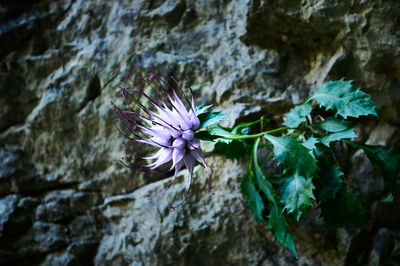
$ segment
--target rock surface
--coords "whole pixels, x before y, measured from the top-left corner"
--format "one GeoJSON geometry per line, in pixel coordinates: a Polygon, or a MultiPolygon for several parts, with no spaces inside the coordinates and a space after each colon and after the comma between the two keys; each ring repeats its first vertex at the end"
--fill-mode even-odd
{"type": "Polygon", "coordinates": [[[371,220],[364,229],[321,230],[307,218],[299,225],[291,225],[300,257],[297,261],[288,251],[272,241],[272,234],[252,218],[239,192],[239,182],[246,168],[246,161],[234,162],[212,155],[206,160],[214,167],[215,196],[206,192],[206,175],[201,168],[196,169],[194,186],[189,201],[174,212],[169,211],[169,204],[182,198],[186,185],[185,170],[179,175],[180,182],[161,197],[149,202],[144,196],[159,190],[168,180],[147,179],[114,164],[122,154],[121,138],[113,127],[109,102],[115,100],[114,87],[123,73],[145,67],[151,62],[182,80],[190,82],[199,103],[214,104],[218,109],[230,112],[227,125],[263,116],[272,117],[280,124],[282,115],[294,104],[301,102],[324,81],[345,76],[372,94],[379,107],[380,121],[365,118],[358,127],[360,139],[371,144],[388,144],[399,139],[400,103],[400,2],[366,0],[354,1],[290,0],[268,1],[194,1],[190,0],[120,1],[81,0],[3,2],[0,9],[0,264],[33,265],[165,265],[349,265],[362,264],[377,265],[400,262],[400,223],[399,202],[382,203],[386,193],[379,178],[362,152],[347,151],[339,160],[347,161],[347,173],[366,204],[371,220]]]}

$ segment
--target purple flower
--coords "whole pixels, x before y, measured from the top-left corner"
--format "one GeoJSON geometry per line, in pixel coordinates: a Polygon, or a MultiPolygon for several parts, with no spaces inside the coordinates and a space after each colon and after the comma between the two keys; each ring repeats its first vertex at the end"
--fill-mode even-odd
{"type": "MultiPolygon", "coordinates": [[[[119,161],[135,171],[154,170],[167,163],[172,163],[168,171],[174,171],[174,175],[167,187],[157,194],[148,198],[150,199],[160,195],[171,187],[175,180],[179,170],[185,165],[189,173],[189,185],[183,200],[173,208],[180,206],[188,197],[192,181],[193,170],[197,161],[205,167],[209,175],[210,191],[212,186],[211,173],[205,161],[199,140],[195,138],[195,131],[199,129],[200,123],[195,111],[196,109],[192,90],[190,88],[191,102],[187,97],[179,83],[172,77],[167,77],[150,64],[146,71],[138,73],[135,77],[127,76],[117,87],[118,92],[122,97],[125,107],[121,108],[111,102],[112,107],[118,116],[114,123],[127,140],[142,144],[150,145],[159,150],[151,157],[136,157],[126,163],[119,161]]],[[[127,148],[128,155],[132,149],[127,148]]],[[[134,147],[138,147],[137,143],[134,147]]]]}

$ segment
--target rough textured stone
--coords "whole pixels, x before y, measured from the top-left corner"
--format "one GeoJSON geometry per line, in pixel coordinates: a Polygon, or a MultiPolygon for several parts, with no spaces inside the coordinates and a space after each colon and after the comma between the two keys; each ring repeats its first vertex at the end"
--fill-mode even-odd
{"type": "Polygon", "coordinates": [[[3,237],[3,232],[5,232],[5,225],[10,221],[10,217],[14,211],[15,209],[16,204],[18,200],[18,196],[14,195],[10,195],[10,196],[5,197],[0,200],[0,211],[1,215],[0,220],[0,229],[1,233],[0,237],[3,237]]]}
{"type": "Polygon", "coordinates": [[[387,203],[380,202],[387,194],[382,181],[363,153],[343,146],[337,160],[345,166],[346,178],[353,184],[351,189],[364,199],[370,219],[364,229],[319,230],[321,221],[313,219],[311,214],[306,214],[300,226],[289,220],[300,257],[298,261],[288,251],[272,241],[272,234],[252,218],[241,197],[238,186],[246,165],[246,161],[232,162],[217,156],[206,158],[214,168],[215,196],[206,193],[206,175],[200,168],[196,170],[195,180],[189,201],[174,212],[170,212],[168,206],[182,198],[185,188],[185,170],[179,175],[180,182],[161,197],[150,202],[145,199],[146,194],[158,191],[167,181],[134,174],[114,163],[122,156],[121,138],[113,127],[110,100],[116,101],[114,87],[123,73],[145,68],[151,61],[164,71],[190,83],[199,103],[213,104],[215,109],[230,112],[226,125],[266,116],[272,119],[268,126],[273,127],[282,122],[282,116],[293,104],[300,103],[326,80],[347,77],[372,94],[379,107],[380,121],[366,117],[356,126],[360,141],[366,141],[370,144],[389,144],[399,140],[400,89],[400,1],[351,1],[296,0],[202,1],[186,0],[128,1],[43,0],[39,1],[2,1],[0,13],[0,264],[85,265],[89,264],[108,265],[188,264],[203,265],[227,264],[242,265],[339,265],[400,263],[399,202],[387,203]]]}

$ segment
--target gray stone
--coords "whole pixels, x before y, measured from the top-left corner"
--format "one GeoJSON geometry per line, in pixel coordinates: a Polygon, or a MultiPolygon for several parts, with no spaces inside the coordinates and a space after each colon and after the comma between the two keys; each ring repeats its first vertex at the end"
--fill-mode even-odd
{"type": "MultiPolygon", "coordinates": [[[[397,203],[380,203],[387,193],[382,180],[363,153],[342,146],[336,159],[345,166],[346,180],[351,182],[353,192],[360,194],[371,217],[366,229],[319,230],[319,220],[315,224],[309,213],[300,224],[289,221],[290,230],[295,236],[300,259],[296,261],[289,251],[273,241],[271,232],[254,221],[239,192],[240,179],[246,169],[246,161],[232,162],[217,156],[210,156],[206,159],[214,168],[215,196],[207,194],[207,175],[197,168],[190,198],[183,206],[171,212],[168,205],[179,202],[185,192],[187,175],[184,170],[179,177],[180,181],[162,196],[150,202],[144,196],[159,191],[168,180],[134,173],[114,163],[123,155],[122,138],[112,124],[113,113],[108,104],[119,101],[114,89],[123,74],[146,68],[151,62],[186,85],[190,82],[198,104],[214,104],[213,108],[230,114],[224,123],[228,126],[265,116],[272,119],[267,126],[272,128],[281,123],[283,115],[295,104],[301,103],[325,81],[346,77],[371,94],[378,105],[379,121],[363,117],[357,128],[358,140],[373,144],[390,144],[399,140],[398,127],[400,116],[400,42],[399,31],[400,1],[358,1],[287,0],[271,1],[204,1],[182,0],[133,1],[67,0],[63,1],[6,1],[0,8],[0,197],[0,264],[86,265],[93,263],[100,265],[194,264],[203,265],[223,264],[256,265],[341,265],[351,262],[379,263],[400,261],[399,248],[397,203]],[[362,248],[362,236],[370,246],[362,248]]],[[[276,172],[276,164],[268,164],[270,173],[276,172]]]]}
{"type": "Polygon", "coordinates": [[[45,203],[38,206],[36,210],[36,220],[40,221],[49,222],[62,222],[66,220],[69,220],[73,218],[75,214],[69,206],[58,204],[54,202],[49,202],[51,203],[45,203]]]}
{"type": "Polygon", "coordinates": [[[390,255],[391,251],[391,247],[392,243],[393,239],[391,239],[391,235],[390,231],[386,228],[381,228],[378,232],[375,239],[373,248],[369,256],[368,261],[368,265],[380,265],[388,263],[387,259],[390,255]]]}
{"type": "Polygon", "coordinates": [[[1,212],[0,221],[0,240],[3,235],[4,228],[7,222],[9,222],[10,218],[10,217],[15,210],[18,200],[18,196],[16,195],[10,195],[6,197],[5,197],[0,200],[0,214],[1,212]]]}
{"type": "Polygon", "coordinates": [[[39,250],[39,252],[47,252],[59,249],[67,246],[68,242],[69,242],[67,234],[67,230],[64,226],[56,224],[39,222],[35,222],[32,227],[33,235],[33,240],[35,244],[35,249],[39,250]]]}
{"type": "Polygon", "coordinates": [[[182,207],[172,211],[168,208],[170,204],[175,204],[180,201],[186,191],[187,174],[178,176],[179,183],[175,185],[161,197],[150,201],[145,196],[149,194],[153,194],[160,190],[167,181],[162,181],[151,184],[124,196],[118,196],[106,199],[104,204],[101,208],[103,216],[110,221],[109,230],[101,241],[96,258],[96,264],[102,265],[109,263],[113,265],[131,263],[137,260],[146,265],[150,264],[195,263],[200,264],[209,263],[214,264],[219,263],[240,264],[246,262],[254,265],[264,257],[264,252],[259,253],[263,246],[268,249],[267,244],[272,245],[268,248],[274,250],[272,243],[264,236],[267,231],[250,219],[250,214],[243,206],[241,197],[238,191],[238,183],[233,181],[243,172],[241,166],[236,163],[226,162],[230,166],[226,168],[219,168],[215,174],[215,195],[210,195],[207,191],[207,173],[199,168],[195,171],[192,195],[182,207]],[[238,241],[237,237],[239,232],[252,235],[246,242],[238,241]],[[236,219],[228,219],[230,213],[235,213],[236,219]],[[203,253],[201,257],[184,255],[203,253]],[[261,229],[264,234],[256,234],[261,229]],[[247,249],[244,253],[238,252],[247,249]],[[224,184],[230,184],[227,188],[224,184]]]}

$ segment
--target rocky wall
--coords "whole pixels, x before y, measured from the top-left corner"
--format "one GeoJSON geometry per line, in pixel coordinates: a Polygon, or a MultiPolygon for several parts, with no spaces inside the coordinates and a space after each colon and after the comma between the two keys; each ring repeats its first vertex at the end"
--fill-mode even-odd
{"type": "Polygon", "coordinates": [[[199,103],[214,104],[215,108],[230,113],[227,125],[264,115],[273,118],[271,126],[280,123],[283,115],[293,105],[302,101],[325,81],[345,76],[370,93],[379,106],[380,119],[364,118],[356,128],[361,140],[373,144],[389,144],[399,139],[400,107],[400,1],[355,0],[349,1],[298,0],[240,1],[145,0],[127,1],[76,0],[66,1],[5,1],[0,4],[0,265],[305,265],[372,265],[400,263],[400,221],[399,202],[381,203],[385,193],[382,179],[374,172],[363,151],[342,151],[346,175],[353,185],[352,189],[364,200],[368,211],[369,221],[365,227],[333,230],[323,229],[321,221],[314,222],[310,213],[299,225],[290,221],[290,229],[296,237],[299,260],[274,241],[270,232],[252,218],[239,191],[240,180],[246,168],[246,161],[230,161],[211,152],[207,160],[214,170],[215,195],[208,194],[206,173],[200,168],[196,168],[191,196],[183,206],[171,213],[169,204],[182,198],[186,187],[187,172],[182,170],[177,184],[161,197],[149,202],[145,196],[160,189],[169,179],[156,180],[137,175],[115,164],[122,154],[121,138],[113,126],[109,102],[116,99],[114,87],[124,72],[143,69],[151,62],[166,72],[190,83],[199,103]]]}

